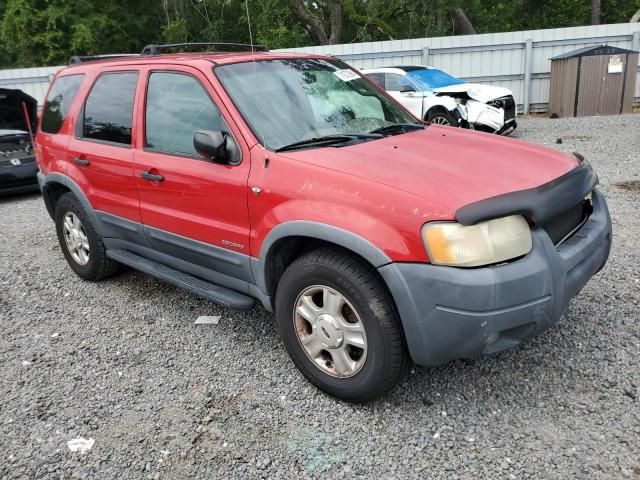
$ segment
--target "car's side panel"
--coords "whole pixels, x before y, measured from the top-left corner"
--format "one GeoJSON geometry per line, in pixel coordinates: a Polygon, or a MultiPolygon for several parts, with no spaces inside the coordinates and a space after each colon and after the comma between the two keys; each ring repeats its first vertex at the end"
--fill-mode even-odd
{"type": "MultiPolygon", "coordinates": [[[[144,149],[144,98],[140,102],[141,107],[135,121],[139,126],[137,140],[138,148],[135,155],[134,180],[139,193],[142,222],[145,226],[179,235],[199,242],[237,252],[247,254],[249,250],[249,221],[247,207],[247,179],[250,168],[248,149],[205,75],[200,71],[191,67],[169,66],[147,67],[142,74],[146,78],[153,72],[170,72],[187,75],[196,79],[207,91],[212,100],[221,112],[240,148],[243,158],[241,164],[233,166],[185,156],[170,154],[144,149]],[[146,170],[164,176],[162,182],[150,181],[141,177],[146,170]]],[[[169,239],[147,234],[150,244],[160,251],[170,254],[181,247],[169,239]]]]}
{"type": "MultiPolygon", "coordinates": [[[[74,121],[74,133],[69,142],[66,154],[67,175],[77,183],[85,193],[94,209],[134,221],[140,223],[139,203],[137,191],[132,180],[133,170],[133,147],[90,139],[82,138],[83,107],[87,98],[100,75],[89,75],[78,96],[83,100],[72,113],[74,121]]],[[[131,67],[107,68],[99,73],[103,74],[125,72],[138,72],[136,68],[131,67]]],[[[140,91],[139,77],[133,107],[133,119],[135,117],[140,91]]],[[[132,127],[132,137],[135,136],[135,123],[132,127]]]]}
{"type": "MultiPolygon", "coordinates": [[[[307,227],[295,231],[296,235],[322,239],[332,227],[351,233],[354,237],[358,237],[370,246],[358,248],[373,258],[373,264],[379,264],[382,258],[387,261],[426,261],[426,254],[419,235],[420,229],[425,220],[417,206],[424,202],[407,193],[387,188],[387,196],[381,195],[380,189],[386,189],[383,185],[364,182],[358,177],[339,172],[282,155],[268,153],[269,161],[267,165],[262,162],[263,152],[259,146],[252,150],[254,165],[248,185],[261,189],[258,193],[249,197],[249,208],[252,228],[251,243],[251,255],[262,260],[264,254],[263,245],[278,238],[269,236],[281,225],[302,220],[308,222],[307,227]],[[374,257],[372,251],[379,251],[380,255],[374,257]]],[[[326,240],[340,244],[334,236],[326,240]]],[[[320,149],[315,149],[316,154],[328,153],[320,149]]]]}

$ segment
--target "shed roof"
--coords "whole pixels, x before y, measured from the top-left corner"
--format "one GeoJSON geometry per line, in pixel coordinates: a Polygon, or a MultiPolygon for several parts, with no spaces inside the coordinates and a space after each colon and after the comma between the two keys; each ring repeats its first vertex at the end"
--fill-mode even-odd
{"type": "Polygon", "coordinates": [[[639,53],[635,51],[613,46],[609,46],[605,44],[585,47],[562,54],[551,58],[551,60],[563,59],[587,56],[609,55],[622,54],[628,54],[639,53]]]}

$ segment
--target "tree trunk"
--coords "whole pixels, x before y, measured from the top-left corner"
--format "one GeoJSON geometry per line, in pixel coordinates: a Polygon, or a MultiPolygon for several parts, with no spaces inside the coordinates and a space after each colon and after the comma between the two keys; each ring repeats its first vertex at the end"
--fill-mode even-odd
{"type": "Polygon", "coordinates": [[[329,40],[329,44],[338,44],[340,40],[342,24],[342,6],[343,0],[331,0],[331,32],[329,40]]]}
{"type": "Polygon", "coordinates": [[[640,10],[639,10],[631,17],[630,22],[631,23],[633,23],[640,22],[640,10]]]}
{"type": "Polygon", "coordinates": [[[468,18],[466,14],[462,8],[456,8],[451,10],[451,14],[453,19],[455,31],[456,34],[468,35],[469,34],[476,34],[477,32],[468,18]]]}
{"type": "Polygon", "coordinates": [[[591,24],[594,25],[599,25],[601,22],[601,0],[591,0],[591,24]]]}
{"type": "MultiPolygon", "coordinates": [[[[303,0],[288,0],[289,5],[291,6],[294,12],[300,19],[302,21],[305,28],[316,41],[322,45],[326,45],[329,44],[329,40],[327,36],[324,28],[320,21],[314,16],[310,14],[304,5],[303,0]]],[[[341,7],[341,0],[340,5],[341,7]]]]}

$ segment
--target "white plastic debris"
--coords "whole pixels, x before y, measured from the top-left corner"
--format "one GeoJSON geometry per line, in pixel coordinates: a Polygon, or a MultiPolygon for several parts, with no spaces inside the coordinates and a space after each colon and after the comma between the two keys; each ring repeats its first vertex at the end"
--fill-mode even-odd
{"type": "Polygon", "coordinates": [[[28,366],[32,365],[32,362],[31,362],[27,360],[23,360],[22,362],[22,366],[28,366]]]}
{"type": "Polygon", "coordinates": [[[80,437],[78,437],[67,442],[68,447],[71,452],[78,452],[83,454],[89,451],[93,446],[95,442],[93,438],[87,439],[80,437]]]}
{"type": "Polygon", "coordinates": [[[220,322],[221,316],[217,315],[215,316],[201,316],[196,319],[195,323],[196,325],[205,324],[209,324],[216,325],[220,322]]]}

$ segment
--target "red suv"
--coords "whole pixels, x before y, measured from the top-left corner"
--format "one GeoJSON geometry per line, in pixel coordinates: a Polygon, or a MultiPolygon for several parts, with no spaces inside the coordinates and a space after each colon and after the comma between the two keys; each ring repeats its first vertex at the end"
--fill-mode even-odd
{"type": "Polygon", "coordinates": [[[556,322],[570,300],[607,261],[612,238],[610,218],[593,169],[582,159],[512,139],[423,124],[359,73],[335,58],[312,55],[255,52],[159,54],[164,46],[149,46],[138,56],[80,61],[59,72],[50,88],[36,138],[40,185],[68,264],[82,279],[99,280],[116,272],[122,263],[223,305],[245,311],[257,301],[276,314],[281,337],[295,365],[315,386],[345,400],[366,401],[392,389],[411,361],[425,366],[495,352],[520,344],[556,322]]]}

